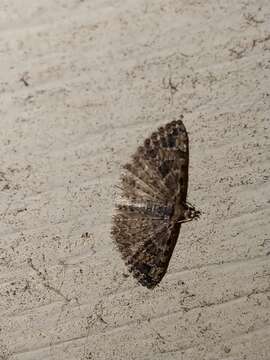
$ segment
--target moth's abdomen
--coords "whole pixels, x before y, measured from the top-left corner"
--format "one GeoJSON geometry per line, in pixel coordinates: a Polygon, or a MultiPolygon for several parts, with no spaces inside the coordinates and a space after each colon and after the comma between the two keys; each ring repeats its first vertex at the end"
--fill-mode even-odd
{"type": "Polygon", "coordinates": [[[133,203],[131,202],[127,204],[118,204],[117,207],[118,210],[123,211],[134,212],[142,214],[153,217],[164,218],[169,218],[172,216],[173,212],[173,207],[170,205],[165,205],[155,204],[151,202],[147,201],[149,202],[141,203],[133,203]]]}

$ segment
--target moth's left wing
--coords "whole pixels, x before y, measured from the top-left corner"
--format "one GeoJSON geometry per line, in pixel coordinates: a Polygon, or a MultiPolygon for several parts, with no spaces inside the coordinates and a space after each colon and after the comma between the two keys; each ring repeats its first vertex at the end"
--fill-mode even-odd
{"type": "Polygon", "coordinates": [[[119,250],[129,270],[138,281],[144,286],[150,288],[154,288],[161,280],[165,274],[179,234],[181,223],[171,224],[168,217],[158,217],[157,215],[144,213],[135,208],[125,206],[118,210],[113,219],[112,234],[115,240],[119,250]]]}

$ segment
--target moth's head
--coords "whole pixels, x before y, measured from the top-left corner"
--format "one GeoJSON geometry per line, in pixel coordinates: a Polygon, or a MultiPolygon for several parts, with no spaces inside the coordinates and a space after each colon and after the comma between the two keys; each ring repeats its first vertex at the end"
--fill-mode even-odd
{"type": "Polygon", "coordinates": [[[197,211],[194,206],[190,204],[186,204],[186,209],[184,211],[184,218],[187,220],[194,219],[198,219],[200,217],[201,213],[198,209],[197,211]]]}

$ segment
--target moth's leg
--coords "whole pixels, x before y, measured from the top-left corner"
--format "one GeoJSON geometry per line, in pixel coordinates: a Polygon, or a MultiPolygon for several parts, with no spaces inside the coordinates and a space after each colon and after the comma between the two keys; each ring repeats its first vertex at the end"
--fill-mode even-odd
{"type": "Polygon", "coordinates": [[[190,219],[186,219],[177,221],[177,223],[183,223],[188,222],[194,220],[194,218],[188,218],[190,219]]]}

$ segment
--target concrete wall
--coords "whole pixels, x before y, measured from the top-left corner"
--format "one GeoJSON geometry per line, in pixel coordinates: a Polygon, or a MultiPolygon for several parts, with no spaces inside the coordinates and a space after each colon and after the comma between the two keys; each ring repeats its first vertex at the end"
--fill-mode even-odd
{"type": "Polygon", "coordinates": [[[270,360],[270,310],[269,161],[270,59],[270,0],[223,1],[185,0],[114,1],[110,0],[1,0],[0,7],[0,317],[0,360],[115,360],[270,360]],[[184,122],[190,135],[190,175],[189,198],[203,213],[200,221],[184,224],[167,274],[158,288],[150,291],[138,285],[132,277],[125,277],[126,269],[110,237],[110,223],[120,169],[144,137],[159,126],[176,118],[184,113],[184,122]]]}

